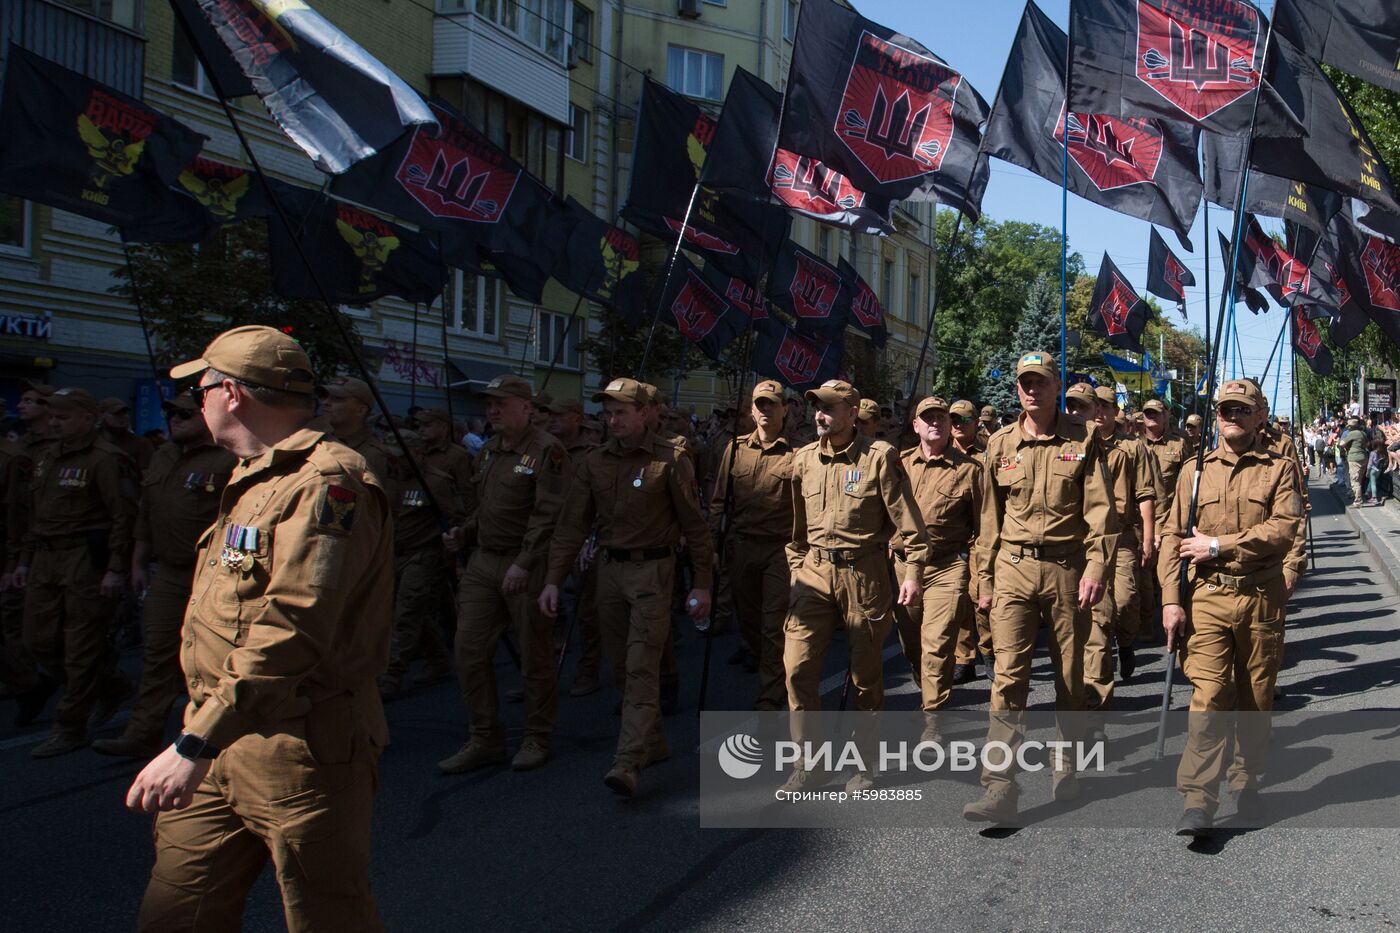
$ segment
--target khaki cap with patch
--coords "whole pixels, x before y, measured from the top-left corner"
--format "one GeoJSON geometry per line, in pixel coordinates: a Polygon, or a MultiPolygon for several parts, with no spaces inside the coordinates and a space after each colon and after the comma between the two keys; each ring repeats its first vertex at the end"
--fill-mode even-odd
{"type": "Polygon", "coordinates": [[[1198,414],[1193,413],[1187,416],[1186,421],[1186,425],[1201,425],[1203,421],[1202,417],[1198,414]]]}
{"type": "Polygon", "coordinates": [[[553,414],[562,414],[570,412],[574,412],[581,415],[585,412],[581,401],[577,399],[562,399],[549,403],[548,410],[553,414]]]}
{"type": "Polygon", "coordinates": [[[1028,372],[1034,372],[1051,379],[1058,379],[1059,375],[1058,362],[1057,358],[1052,354],[1040,351],[1023,353],[1017,362],[1016,373],[1018,377],[1022,374],[1028,372]]]}
{"type": "MultiPolygon", "coordinates": [[[[995,421],[997,418],[997,413],[993,405],[984,405],[980,412],[979,420],[986,421],[995,421]]],[[[970,408],[971,403],[968,404],[970,408]]]]}
{"type": "Polygon", "coordinates": [[[784,403],[784,394],[782,385],[774,380],[764,380],[755,385],[752,392],[753,399],[765,398],[780,403],[784,403]]]}
{"type": "Polygon", "coordinates": [[[363,380],[353,377],[342,377],[322,386],[317,387],[316,394],[319,398],[352,398],[363,403],[372,410],[374,406],[374,396],[368,384],[363,380]]]}
{"type": "Polygon", "coordinates": [[[1216,404],[1217,409],[1228,403],[1243,403],[1252,408],[1257,408],[1263,404],[1263,396],[1258,386],[1248,380],[1238,379],[1224,383],[1216,404]]]}
{"type": "Polygon", "coordinates": [[[920,401],[916,407],[914,416],[918,417],[927,412],[934,411],[939,411],[950,412],[950,405],[942,397],[934,396],[929,396],[920,401]]]}
{"type": "Polygon", "coordinates": [[[861,399],[858,404],[856,418],[861,421],[870,421],[878,419],[880,415],[880,409],[878,403],[870,399],[861,399]]]}
{"type": "Polygon", "coordinates": [[[1096,398],[1102,403],[1114,406],[1116,409],[1117,403],[1116,391],[1111,387],[1107,386],[1097,386],[1094,391],[1096,398]]]}
{"type": "Polygon", "coordinates": [[[102,399],[97,403],[99,411],[104,414],[112,414],[123,411],[130,411],[130,405],[122,399],[115,397],[107,397],[102,399]]]}
{"type": "Polygon", "coordinates": [[[977,416],[977,412],[975,407],[971,401],[967,400],[957,400],[948,409],[951,416],[967,418],[973,418],[977,416]]]}
{"type": "Polygon", "coordinates": [[[860,394],[854,387],[847,382],[833,379],[825,382],[817,388],[805,391],[804,395],[807,400],[823,403],[829,403],[843,402],[853,407],[859,406],[860,394]]]}
{"type": "Polygon", "coordinates": [[[246,325],[223,332],[205,348],[201,357],[175,366],[170,371],[171,378],[178,380],[197,375],[209,369],[214,369],[230,377],[256,385],[298,394],[311,395],[314,387],[314,378],[309,359],[304,349],[289,336],[274,328],[261,325],[246,325]]]}
{"type": "Polygon", "coordinates": [[[1080,382],[1070,386],[1065,391],[1066,400],[1073,398],[1093,404],[1097,404],[1097,397],[1093,386],[1088,383],[1080,382]]]}
{"type": "Polygon", "coordinates": [[[56,390],[47,400],[52,408],[78,409],[92,413],[98,413],[98,403],[90,393],[83,389],[74,387],[65,387],[56,390]]]}
{"type": "Polygon", "coordinates": [[[617,378],[612,380],[602,389],[593,395],[592,400],[596,402],[602,402],[608,399],[642,405],[650,401],[649,386],[629,378],[617,378]]]}
{"type": "Polygon", "coordinates": [[[492,379],[475,394],[483,396],[502,398],[513,397],[534,401],[534,391],[529,381],[518,375],[512,374],[502,374],[492,379]]]}
{"type": "Polygon", "coordinates": [[[1158,411],[1163,413],[1167,413],[1167,407],[1163,401],[1155,398],[1147,401],[1143,404],[1142,408],[1144,412],[1149,411],[1158,411]]]}

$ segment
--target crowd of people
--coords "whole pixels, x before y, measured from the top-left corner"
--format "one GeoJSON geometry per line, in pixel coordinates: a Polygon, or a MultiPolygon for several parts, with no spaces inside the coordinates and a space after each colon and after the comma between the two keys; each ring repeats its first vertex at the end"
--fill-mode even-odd
{"type": "Polygon", "coordinates": [[[1310,424],[1304,424],[1302,438],[1309,470],[1317,469],[1321,476],[1331,476],[1333,482],[1347,492],[1354,506],[1378,505],[1395,496],[1393,476],[1400,467],[1400,424],[1391,417],[1368,417],[1340,414],[1329,417],[1319,416],[1310,424]]]}
{"type": "MultiPolygon", "coordinates": [[[[360,925],[374,910],[368,887],[370,809],[379,754],[388,739],[382,703],[456,673],[466,713],[466,741],[437,764],[444,775],[502,766],[527,771],[549,763],[565,653],[578,633],[571,696],[602,690],[605,659],[621,715],[616,748],[603,783],[623,798],[637,794],[645,768],[669,756],[663,717],[679,703],[674,627],[687,616],[707,632],[737,631],[757,710],[819,710],[821,667],[837,630],[845,630],[853,706],[873,712],[884,707],[883,642],[895,631],[928,715],[948,707],[952,687],[987,665],[993,712],[1025,709],[1037,630],[1048,627],[1057,710],[1110,710],[1116,681],[1133,676],[1138,645],[1158,637],[1181,651],[1196,710],[1271,708],[1287,602],[1304,568],[1306,482],[1287,424],[1272,422],[1257,383],[1225,382],[1214,407],[1218,444],[1198,455],[1204,422],[1192,414],[1178,431],[1160,399],[1127,416],[1107,388],[1062,385],[1053,355],[1027,351],[1016,366],[1018,413],[932,396],[914,400],[902,417],[838,379],[801,394],[762,380],[733,408],[705,419],[668,409],[654,385],[615,377],[591,398],[602,412],[587,415],[581,400],[541,397],[523,377],[503,374],[481,388],[486,420],[460,423],[440,408],[416,408],[402,419],[377,411],[372,387],[353,377],[316,387],[304,350],[275,328],[240,327],[219,336],[200,357],[171,371],[189,386],[166,403],[170,442],[147,451],[85,390],[29,384],[18,407],[24,433],[0,446],[7,553],[3,584],[4,682],[24,724],[35,720],[61,685],[51,734],[31,751],[36,760],[83,750],[149,760],[127,795],[131,808],[156,814],[156,864],[142,909],[143,927],[183,929],[198,911],[239,908],[258,866],[271,857],[290,917],[360,925]],[[139,690],[118,672],[108,630],[132,592],[142,596],[143,660],[139,690]],[[521,673],[522,739],[509,749],[494,658],[503,644],[521,673]],[[135,692],[132,714],[119,737],[91,738],[135,692]],[[181,732],[169,742],[166,715],[187,699],[181,732]],[[1194,522],[1188,521],[1195,459],[1202,464],[1194,522]]],[[[1178,773],[1184,835],[1209,832],[1227,769],[1240,813],[1257,807],[1263,747],[1194,727],[1178,773]]],[[[967,819],[1005,824],[1018,818],[1016,775],[988,768],[967,819]]],[[[834,779],[798,764],[784,787],[801,792],[834,779]]],[[[1073,766],[1055,763],[1055,799],[1078,793],[1073,766]]],[[[1015,721],[993,716],[989,739],[1021,742],[1015,721]]],[[[868,790],[880,779],[872,768],[848,776],[848,790],[868,790]]],[[[932,715],[924,738],[939,740],[932,715]]]]}

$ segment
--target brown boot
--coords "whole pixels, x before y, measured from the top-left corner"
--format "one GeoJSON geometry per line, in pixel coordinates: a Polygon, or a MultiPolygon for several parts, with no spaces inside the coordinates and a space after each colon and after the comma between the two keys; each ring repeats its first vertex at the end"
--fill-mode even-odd
{"type": "Polygon", "coordinates": [[[615,766],[605,775],[604,784],[617,795],[629,798],[634,795],[638,781],[638,774],[636,770],[621,766],[615,766]]]}

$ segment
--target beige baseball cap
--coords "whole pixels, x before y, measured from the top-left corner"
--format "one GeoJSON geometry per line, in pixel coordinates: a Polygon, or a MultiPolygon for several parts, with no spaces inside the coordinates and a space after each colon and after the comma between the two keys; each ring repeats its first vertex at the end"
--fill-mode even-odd
{"type": "Polygon", "coordinates": [[[161,405],[164,410],[175,410],[185,412],[192,412],[198,410],[200,406],[190,391],[185,390],[168,399],[162,400],[161,405]]]}
{"type": "Polygon", "coordinates": [[[1249,380],[1237,379],[1225,383],[1222,388],[1216,404],[1217,409],[1229,403],[1242,403],[1256,409],[1263,404],[1263,397],[1259,387],[1249,380]]]}
{"type": "Polygon", "coordinates": [[[1099,402],[1117,407],[1117,398],[1114,389],[1108,386],[1099,386],[1095,388],[1094,393],[1099,402]]]}
{"type": "Polygon", "coordinates": [[[107,397],[102,399],[97,403],[99,411],[103,414],[112,414],[123,411],[130,411],[130,405],[122,399],[115,397],[107,397]]]}
{"type": "Polygon", "coordinates": [[[861,399],[858,404],[856,418],[861,421],[870,421],[878,419],[880,415],[880,409],[878,403],[870,399],[861,399]]]}
{"type": "Polygon", "coordinates": [[[314,377],[309,359],[304,349],[289,336],[274,328],[262,325],[246,325],[225,331],[210,343],[199,358],[171,367],[170,376],[177,380],[195,376],[209,369],[214,369],[229,376],[252,384],[299,394],[311,395],[314,388],[314,377]]]}
{"type": "Polygon", "coordinates": [[[979,419],[983,421],[995,421],[997,417],[997,413],[994,407],[990,405],[986,405],[981,408],[979,419]]]}
{"type": "Polygon", "coordinates": [[[437,408],[424,408],[418,410],[414,415],[414,419],[418,424],[434,421],[442,423],[451,426],[451,418],[446,410],[437,408]]]}
{"type": "Polygon", "coordinates": [[[90,393],[83,389],[75,387],[65,387],[56,390],[47,400],[52,408],[78,409],[92,413],[97,413],[99,409],[98,402],[90,393]]]}
{"type": "Polygon", "coordinates": [[[1097,397],[1093,386],[1088,383],[1080,382],[1072,385],[1065,390],[1065,396],[1066,400],[1073,398],[1093,404],[1097,404],[1097,397]]]}
{"type": "Polygon", "coordinates": [[[562,399],[549,403],[548,410],[554,414],[561,414],[570,412],[574,412],[581,415],[585,412],[581,401],[576,399],[562,399]]]}
{"type": "Polygon", "coordinates": [[[1167,407],[1163,401],[1155,398],[1147,400],[1142,407],[1143,412],[1150,411],[1155,411],[1165,413],[1167,412],[1167,407]]]}
{"type": "Polygon", "coordinates": [[[1051,379],[1059,378],[1058,359],[1052,354],[1041,351],[1023,353],[1018,360],[1016,370],[1017,377],[1026,372],[1034,372],[1051,379]]]}
{"type": "Polygon", "coordinates": [[[1202,417],[1198,414],[1192,413],[1186,417],[1186,424],[1189,426],[1200,426],[1203,422],[1202,417]]]}
{"type": "Polygon", "coordinates": [[[832,379],[825,382],[817,388],[808,390],[804,393],[806,400],[827,403],[843,402],[854,407],[858,406],[860,401],[859,392],[849,383],[845,381],[832,379]]]}
{"type": "Polygon", "coordinates": [[[504,398],[509,397],[522,398],[534,402],[534,391],[529,381],[518,375],[512,374],[502,374],[492,379],[475,393],[482,396],[504,398]]]}
{"type": "Polygon", "coordinates": [[[948,408],[950,415],[958,417],[969,418],[973,418],[977,416],[977,412],[975,407],[971,401],[967,400],[957,400],[948,408]]]}
{"type": "Polygon", "coordinates": [[[922,416],[925,412],[936,411],[950,412],[950,407],[946,400],[938,396],[930,396],[921,400],[915,408],[915,417],[922,416]]]}
{"type": "Polygon", "coordinates": [[[365,404],[368,408],[373,409],[374,405],[374,396],[369,386],[364,380],[353,377],[340,377],[325,385],[317,387],[316,394],[319,398],[352,398],[365,404]]]}
{"type": "Polygon", "coordinates": [[[592,400],[596,402],[602,402],[608,399],[642,405],[650,402],[649,386],[629,378],[617,378],[612,380],[602,389],[593,395],[592,400]]]}
{"type": "Polygon", "coordinates": [[[782,385],[774,380],[765,380],[757,383],[754,387],[752,393],[753,399],[765,398],[780,403],[784,403],[784,393],[782,385]]]}

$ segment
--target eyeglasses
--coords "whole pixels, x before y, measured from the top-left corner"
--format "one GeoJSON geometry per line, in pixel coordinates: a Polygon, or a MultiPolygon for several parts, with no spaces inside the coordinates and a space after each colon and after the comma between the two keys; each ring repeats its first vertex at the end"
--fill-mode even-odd
{"type": "Polygon", "coordinates": [[[173,409],[167,409],[167,417],[171,420],[187,420],[195,417],[194,411],[188,411],[181,409],[173,409]]]}
{"type": "Polygon", "coordinates": [[[952,416],[950,420],[953,425],[961,426],[965,426],[973,422],[973,418],[966,416],[952,416]]]}
{"type": "Polygon", "coordinates": [[[1237,420],[1241,418],[1247,417],[1253,413],[1253,409],[1249,407],[1240,405],[1228,405],[1220,408],[1219,411],[1220,416],[1228,420],[1237,420]]]}
{"type": "Polygon", "coordinates": [[[221,381],[206,385],[201,384],[193,386],[189,390],[199,408],[203,410],[205,402],[205,393],[220,386],[221,381]]]}

